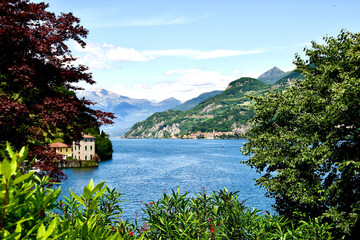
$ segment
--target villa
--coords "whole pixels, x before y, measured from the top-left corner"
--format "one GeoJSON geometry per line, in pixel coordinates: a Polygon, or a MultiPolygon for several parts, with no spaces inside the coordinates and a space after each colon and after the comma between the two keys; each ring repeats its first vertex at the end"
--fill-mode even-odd
{"type": "Polygon", "coordinates": [[[64,160],[68,157],[73,157],[74,159],[81,160],[92,160],[92,159],[95,154],[95,137],[88,135],[83,134],[81,140],[77,142],[73,142],[72,146],[63,143],[57,142],[52,143],[49,145],[51,148],[55,148],[56,152],[57,153],[63,156],[64,160]]]}
{"type": "Polygon", "coordinates": [[[73,142],[73,158],[74,158],[78,160],[92,160],[92,159],[95,154],[95,137],[89,135],[85,135],[85,134],[81,137],[84,137],[78,142],[73,142]]]}
{"type": "Polygon", "coordinates": [[[58,142],[54,142],[49,145],[49,147],[54,148],[55,148],[56,152],[57,153],[63,156],[64,159],[68,157],[72,157],[73,153],[72,148],[73,147],[66,144],[58,142]]]}

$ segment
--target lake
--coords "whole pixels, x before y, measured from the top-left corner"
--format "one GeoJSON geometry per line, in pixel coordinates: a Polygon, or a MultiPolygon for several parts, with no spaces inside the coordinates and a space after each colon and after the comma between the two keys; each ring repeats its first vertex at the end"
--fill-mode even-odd
{"type": "Polygon", "coordinates": [[[132,221],[137,213],[142,216],[142,203],[159,200],[165,189],[169,193],[172,189],[176,190],[178,186],[183,194],[186,190],[192,194],[202,192],[203,187],[208,194],[226,187],[230,191],[239,191],[240,200],[247,200],[246,205],[271,212],[271,206],[274,201],[265,197],[265,191],[256,186],[253,178],[258,178],[259,174],[249,167],[239,162],[248,159],[240,153],[240,148],[246,140],[242,139],[232,140],[206,140],[202,139],[196,140],[166,139],[122,139],[112,138],[114,153],[112,159],[100,163],[98,168],[78,169],[65,169],[64,172],[69,178],[61,184],[62,194],[68,196],[68,187],[77,193],[82,192],[84,186],[92,179],[97,183],[105,181],[108,186],[122,191],[124,202],[122,206],[124,213],[123,217],[132,221]]]}

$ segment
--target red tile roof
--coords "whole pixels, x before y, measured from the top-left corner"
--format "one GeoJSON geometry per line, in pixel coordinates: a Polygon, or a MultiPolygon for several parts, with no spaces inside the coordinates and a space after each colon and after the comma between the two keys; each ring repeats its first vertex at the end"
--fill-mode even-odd
{"type": "Polygon", "coordinates": [[[90,135],[83,134],[82,137],[85,138],[91,138],[95,139],[96,138],[90,135]]]}
{"type": "Polygon", "coordinates": [[[55,143],[51,143],[49,146],[49,147],[56,148],[67,148],[71,147],[66,144],[58,142],[53,142],[55,143]]]}

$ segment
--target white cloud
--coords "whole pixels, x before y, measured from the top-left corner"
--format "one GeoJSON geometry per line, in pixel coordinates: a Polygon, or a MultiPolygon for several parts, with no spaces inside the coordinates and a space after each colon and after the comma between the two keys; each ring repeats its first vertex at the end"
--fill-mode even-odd
{"type": "Polygon", "coordinates": [[[102,26],[105,27],[120,27],[139,26],[158,26],[171,25],[175,25],[186,24],[192,21],[191,19],[184,17],[169,17],[164,16],[160,17],[150,18],[145,18],[129,19],[111,22],[105,25],[102,26]]]}
{"type": "Polygon", "coordinates": [[[122,61],[145,62],[153,59],[153,57],[144,55],[139,51],[135,50],[134,48],[130,48],[118,47],[111,44],[103,43],[105,44],[93,43],[88,43],[85,48],[83,48],[77,44],[73,45],[74,49],[83,55],[78,58],[77,62],[83,64],[88,65],[92,69],[107,69],[112,68],[112,62],[122,61]]]}
{"type": "Polygon", "coordinates": [[[147,56],[158,57],[168,56],[181,57],[186,57],[192,59],[208,59],[226,57],[236,56],[261,53],[264,51],[262,50],[252,50],[248,51],[232,50],[225,50],[223,49],[207,51],[203,51],[187,49],[171,49],[167,50],[155,50],[143,51],[143,54],[147,56]]]}
{"type": "Polygon", "coordinates": [[[107,60],[112,61],[128,61],[145,62],[150,60],[154,58],[150,57],[152,56],[148,57],[144,56],[141,52],[137,51],[134,49],[125,48],[119,47],[109,46],[105,51],[106,57],[107,55],[107,60]]]}
{"type": "Polygon", "coordinates": [[[225,57],[238,56],[240,55],[255,54],[263,52],[259,50],[248,51],[230,50],[213,50],[215,51],[202,52],[198,53],[194,58],[199,59],[205,59],[216,58],[225,57]]]}
{"type": "Polygon", "coordinates": [[[170,77],[177,76],[176,80],[171,80],[159,82],[153,85],[137,84],[130,88],[125,88],[122,86],[117,85],[111,86],[112,91],[122,95],[134,98],[142,98],[159,101],[172,97],[174,97],[182,101],[185,101],[195,97],[205,92],[208,92],[216,90],[225,90],[229,83],[237,79],[242,76],[250,76],[237,69],[232,73],[228,75],[223,75],[218,72],[199,69],[178,69],[169,71],[164,74],[170,77]]]}
{"type": "Polygon", "coordinates": [[[190,73],[197,73],[202,71],[204,69],[198,68],[194,69],[179,69],[166,71],[165,74],[166,76],[179,75],[190,73]]]}
{"type": "Polygon", "coordinates": [[[76,43],[72,43],[73,48],[80,55],[78,58],[77,63],[83,64],[89,66],[91,70],[100,69],[106,69],[115,68],[115,63],[123,61],[140,62],[147,62],[159,57],[179,57],[198,60],[237,56],[249,54],[255,54],[263,52],[265,50],[250,50],[246,51],[236,50],[226,50],[222,49],[206,51],[202,51],[189,49],[179,49],[157,50],[148,50],[142,51],[131,48],[127,48],[105,43],[102,44],[89,42],[84,49],[76,43]]]}

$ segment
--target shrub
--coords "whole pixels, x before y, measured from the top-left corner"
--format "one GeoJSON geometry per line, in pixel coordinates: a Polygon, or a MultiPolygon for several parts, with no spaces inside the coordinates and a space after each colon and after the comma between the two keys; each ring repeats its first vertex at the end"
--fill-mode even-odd
{"type": "Polygon", "coordinates": [[[244,201],[239,201],[237,193],[229,192],[225,189],[209,195],[204,192],[188,198],[188,193],[180,194],[178,189],[170,194],[164,193],[162,198],[158,201],[147,203],[143,209],[147,216],[141,220],[142,224],[138,226],[138,221],[132,222],[121,220],[122,209],[120,208],[121,200],[121,194],[114,189],[107,188],[103,182],[95,185],[92,179],[79,196],[70,190],[69,196],[60,201],[56,200],[60,193],[60,187],[52,188],[46,187],[51,183],[48,177],[41,178],[30,172],[23,174],[18,168],[27,157],[28,149],[24,147],[16,154],[7,142],[6,150],[2,152],[2,160],[0,164],[0,200],[1,204],[0,217],[0,239],[7,239],[253,239],[332,239],[330,232],[331,226],[319,223],[317,219],[295,225],[290,221],[283,217],[263,215],[257,210],[251,210],[244,205],[244,201]]]}

